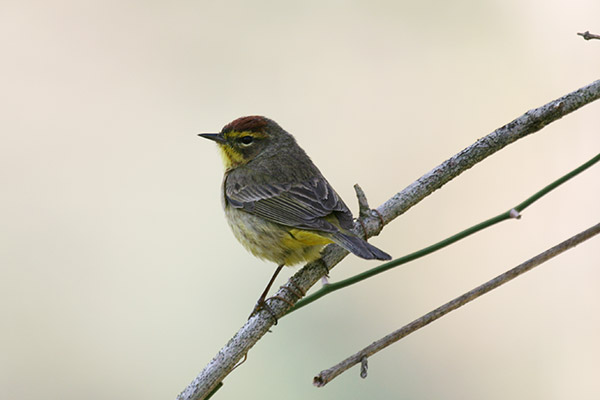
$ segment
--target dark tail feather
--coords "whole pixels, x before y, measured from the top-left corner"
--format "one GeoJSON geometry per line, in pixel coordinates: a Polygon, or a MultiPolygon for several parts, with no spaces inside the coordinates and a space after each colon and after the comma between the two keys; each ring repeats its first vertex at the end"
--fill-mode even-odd
{"type": "Polygon", "coordinates": [[[360,238],[352,235],[338,232],[331,236],[333,241],[337,243],[337,244],[361,258],[366,259],[391,260],[391,256],[360,238]]]}

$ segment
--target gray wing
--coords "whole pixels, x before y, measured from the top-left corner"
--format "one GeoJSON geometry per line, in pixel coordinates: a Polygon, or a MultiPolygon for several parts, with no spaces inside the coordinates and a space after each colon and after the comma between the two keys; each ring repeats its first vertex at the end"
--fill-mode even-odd
{"type": "Polygon", "coordinates": [[[303,182],[288,184],[260,184],[242,185],[238,182],[230,183],[226,180],[224,186],[225,200],[233,207],[238,208],[276,223],[297,228],[311,230],[318,230],[335,234],[340,229],[324,218],[333,214],[343,229],[352,229],[353,225],[352,215],[348,208],[330,185],[323,177],[319,176],[303,182]]]}

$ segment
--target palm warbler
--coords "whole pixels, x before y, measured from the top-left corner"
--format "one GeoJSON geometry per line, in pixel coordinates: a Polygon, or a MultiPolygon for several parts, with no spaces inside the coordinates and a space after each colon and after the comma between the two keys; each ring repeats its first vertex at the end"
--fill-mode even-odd
{"type": "Polygon", "coordinates": [[[255,256],[275,262],[278,266],[266,289],[259,299],[256,307],[261,307],[272,283],[284,265],[292,265],[317,259],[323,246],[333,242],[364,259],[390,260],[391,256],[352,233],[353,218],[349,209],[293,137],[272,120],[261,116],[247,116],[235,120],[224,127],[220,133],[204,133],[199,136],[215,141],[220,149],[225,167],[221,196],[226,218],[237,240],[255,256]]]}

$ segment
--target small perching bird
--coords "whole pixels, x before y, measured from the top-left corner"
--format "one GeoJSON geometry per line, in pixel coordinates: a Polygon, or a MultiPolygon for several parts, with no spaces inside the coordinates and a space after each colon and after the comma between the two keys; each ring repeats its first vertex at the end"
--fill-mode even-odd
{"type": "Polygon", "coordinates": [[[258,257],[275,262],[278,266],[267,287],[259,299],[255,310],[266,304],[265,299],[271,285],[284,265],[292,265],[317,259],[323,246],[333,242],[364,259],[390,260],[391,256],[352,233],[353,218],[349,209],[293,137],[272,120],[261,116],[247,116],[235,120],[224,127],[220,133],[205,133],[198,135],[214,141],[219,145],[225,166],[225,172],[222,188],[222,202],[227,220],[235,236],[245,248],[258,257]]]}

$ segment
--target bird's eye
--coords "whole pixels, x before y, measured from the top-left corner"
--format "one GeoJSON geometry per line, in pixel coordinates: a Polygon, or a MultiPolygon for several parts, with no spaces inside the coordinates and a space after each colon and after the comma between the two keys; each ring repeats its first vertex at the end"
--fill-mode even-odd
{"type": "Polygon", "coordinates": [[[251,136],[243,136],[238,140],[244,145],[249,145],[253,142],[254,138],[251,136]]]}

